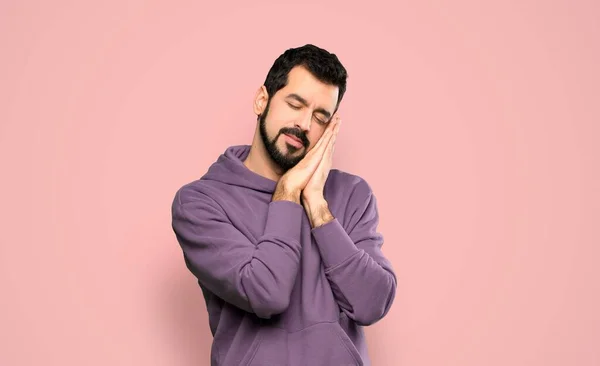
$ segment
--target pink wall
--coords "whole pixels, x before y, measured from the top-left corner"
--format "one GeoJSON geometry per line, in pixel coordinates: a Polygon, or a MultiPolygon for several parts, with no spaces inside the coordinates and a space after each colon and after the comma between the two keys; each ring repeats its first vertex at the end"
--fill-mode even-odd
{"type": "Polygon", "coordinates": [[[600,364],[600,232],[600,70],[599,6],[591,2],[497,1],[449,1],[430,5],[332,2],[297,2],[287,6],[273,0],[206,5],[193,1],[168,2],[76,1],[1,1],[0,6],[0,162],[1,169],[0,324],[0,366],[49,365],[207,365],[211,339],[201,293],[186,268],[170,226],[170,204],[177,187],[200,176],[227,145],[250,142],[255,122],[250,103],[275,58],[285,49],[311,42],[336,52],[350,71],[349,88],[341,110],[345,122],[336,146],[336,167],[361,175],[371,183],[380,202],[381,230],[387,239],[383,249],[397,268],[399,284],[395,303],[387,318],[366,330],[374,365],[491,366],[591,366],[600,364]]]}

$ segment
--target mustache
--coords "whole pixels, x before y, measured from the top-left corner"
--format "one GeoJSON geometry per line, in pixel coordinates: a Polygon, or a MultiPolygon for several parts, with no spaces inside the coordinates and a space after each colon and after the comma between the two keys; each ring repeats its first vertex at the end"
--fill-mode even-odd
{"type": "Polygon", "coordinates": [[[285,134],[296,137],[297,138],[301,141],[304,147],[306,147],[309,145],[309,141],[305,133],[304,134],[301,130],[290,128],[282,128],[279,133],[281,134],[285,134]]]}

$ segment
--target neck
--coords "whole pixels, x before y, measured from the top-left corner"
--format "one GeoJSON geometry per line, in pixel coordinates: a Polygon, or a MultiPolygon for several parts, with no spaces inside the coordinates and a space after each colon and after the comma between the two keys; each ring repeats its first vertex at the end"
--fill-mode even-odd
{"type": "Polygon", "coordinates": [[[243,162],[246,167],[253,172],[267,178],[277,182],[283,174],[282,169],[271,159],[261,138],[258,123],[257,126],[249,153],[247,157],[243,162]]]}

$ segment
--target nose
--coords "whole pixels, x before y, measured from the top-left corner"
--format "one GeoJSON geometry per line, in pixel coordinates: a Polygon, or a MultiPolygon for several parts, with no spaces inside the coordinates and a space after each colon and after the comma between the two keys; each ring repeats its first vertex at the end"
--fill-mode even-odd
{"type": "Polygon", "coordinates": [[[309,133],[310,129],[312,120],[312,116],[310,112],[306,113],[304,113],[300,119],[296,121],[296,126],[302,130],[309,133]]]}

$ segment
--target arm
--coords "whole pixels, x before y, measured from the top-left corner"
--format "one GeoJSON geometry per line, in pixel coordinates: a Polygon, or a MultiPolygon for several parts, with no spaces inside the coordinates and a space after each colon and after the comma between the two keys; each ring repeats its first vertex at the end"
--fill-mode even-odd
{"type": "Polygon", "coordinates": [[[288,307],[290,295],[299,269],[301,220],[303,209],[298,203],[287,200],[274,200],[270,202],[264,232],[255,245],[241,232],[232,225],[220,206],[211,198],[198,191],[188,192],[183,198],[181,189],[176,195],[172,205],[172,227],[183,252],[187,268],[194,274],[202,285],[225,301],[262,318],[269,318],[273,315],[284,311],[288,307]]]}
{"type": "Polygon", "coordinates": [[[331,214],[324,201],[315,203],[307,211],[313,225],[312,234],[318,246],[325,267],[325,271],[335,297],[342,310],[352,319],[362,325],[370,325],[384,317],[388,312],[395,297],[396,277],[391,265],[382,252],[383,236],[376,230],[379,220],[376,199],[367,183],[363,180],[357,186],[350,198],[349,206],[348,233],[338,220],[331,214]]]}

